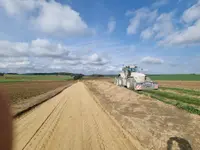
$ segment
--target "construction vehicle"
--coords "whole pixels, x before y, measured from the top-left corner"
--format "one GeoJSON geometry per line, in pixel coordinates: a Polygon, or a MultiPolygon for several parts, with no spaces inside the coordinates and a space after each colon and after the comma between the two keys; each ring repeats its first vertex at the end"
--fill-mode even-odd
{"type": "Polygon", "coordinates": [[[115,84],[119,86],[123,86],[129,88],[127,89],[132,89],[137,91],[144,90],[151,90],[158,89],[158,83],[154,82],[146,75],[138,71],[138,67],[135,65],[131,66],[126,66],[122,68],[122,72],[115,78],[115,84]]]}

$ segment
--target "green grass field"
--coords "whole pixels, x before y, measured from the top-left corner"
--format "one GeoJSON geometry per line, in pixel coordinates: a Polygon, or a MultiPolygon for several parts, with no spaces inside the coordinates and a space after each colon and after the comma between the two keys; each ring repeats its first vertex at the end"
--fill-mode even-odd
{"type": "Polygon", "coordinates": [[[167,104],[173,105],[174,106],[180,109],[182,109],[190,113],[200,115],[200,109],[194,106],[189,105],[186,103],[174,100],[166,99],[168,98],[164,97],[154,94],[150,94],[142,91],[143,92],[139,92],[137,93],[143,94],[147,96],[149,96],[154,99],[156,99],[167,104]]]}
{"type": "Polygon", "coordinates": [[[19,82],[34,81],[64,81],[72,79],[72,76],[66,75],[57,75],[59,76],[53,75],[5,75],[1,77],[0,78],[0,83],[19,82]]]}
{"type": "Polygon", "coordinates": [[[178,92],[183,94],[187,94],[191,95],[200,96],[200,91],[198,90],[199,91],[195,90],[182,88],[170,87],[161,87],[158,89],[166,90],[170,90],[178,92]]]}
{"type": "MultiPolygon", "coordinates": [[[[176,81],[174,80],[181,81],[179,80],[184,81],[200,81],[200,74],[161,74],[155,75],[149,74],[148,76],[153,80],[167,80],[165,81],[170,80],[176,81]]],[[[110,75],[105,76],[108,77],[114,78],[118,75],[112,75],[112,76],[110,75]]]]}
{"type": "Polygon", "coordinates": [[[200,115],[200,100],[199,95],[200,97],[200,91],[196,90],[181,88],[162,87],[161,87],[159,90],[143,91],[138,92],[138,93],[146,95],[163,102],[169,104],[173,105],[179,108],[187,111],[191,113],[200,115]]]}
{"type": "Polygon", "coordinates": [[[200,81],[200,74],[172,74],[166,75],[162,74],[164,75],[149,75],[149,77],[153,80],[175,80],[190,81],[200,81]]]}
{"type": "Polygon", "coordinates": [[[170,92],[162,91],[158,90],[156,91],[150,90],[152,91],[144,91],[150,94],[157,95],[161,97],[165,97],[166,98],[171,99],[182,102],[189,104],[193,104],[199,106],[200,106],[200,99],[195,97],[191,97],[190,95],[185,95],[177,94],[170,92]]]}

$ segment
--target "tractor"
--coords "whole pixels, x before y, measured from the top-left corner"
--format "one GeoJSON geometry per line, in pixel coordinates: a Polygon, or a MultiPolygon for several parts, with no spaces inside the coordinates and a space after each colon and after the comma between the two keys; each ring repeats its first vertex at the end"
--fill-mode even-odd
{"type": "Polygon", "coordinates": [[[146,75],[138,71],[138,66],[134,65],[132,66],[126,66],[122,68],[122,72],[115,78],[115,83],[117,86],[121,86],[126,87],[129,89],[136,90],[136,91],[147,90],[157,90],[158,88],[158,83],[154,82],[146,75]]]}

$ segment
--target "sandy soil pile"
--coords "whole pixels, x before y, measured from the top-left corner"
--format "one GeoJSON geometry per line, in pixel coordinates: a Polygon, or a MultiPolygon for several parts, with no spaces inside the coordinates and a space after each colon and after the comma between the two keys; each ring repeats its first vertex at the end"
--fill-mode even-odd
{"type": "Polygon", "coordinates": [[[85,82],[88,87],[97,97],[100,101],[101,105],[112,115],[113,115],[118,122],[136,139],[138,139],[142,146],[148,149],[160,150],[161,149],[170,149],[172,145],[175,145],[175,148],[183,149],[187,149],[200,150],[200,116],[190,114],[173,106],[165,104],[161,102],[138,94],[134,92],[124,88],[115,86],[114,84],[104,81],[87,81],[85,82]]]}

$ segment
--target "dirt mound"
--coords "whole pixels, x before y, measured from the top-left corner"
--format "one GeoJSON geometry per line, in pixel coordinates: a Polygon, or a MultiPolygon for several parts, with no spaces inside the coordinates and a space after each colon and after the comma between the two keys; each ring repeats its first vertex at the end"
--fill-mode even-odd
{"type": "Polygon", "coordinates": [[[174,145],[180,149],[187,149],[200,150],[200,116],[190,114],[173,106],[165,104],[159,101],[138,94],[134,92],[124,88],[115,86],[114,84],[104,81],[87,81],[85,82],[88,87],[98,98],[100,102],[109,113],[114,116],[116,120],[118,120],[125,130],[126,129],[134,138],[138,139],[142,146],[148,149],[160,150],[161,149],[171,149],[172,145],[174,145]]]}

